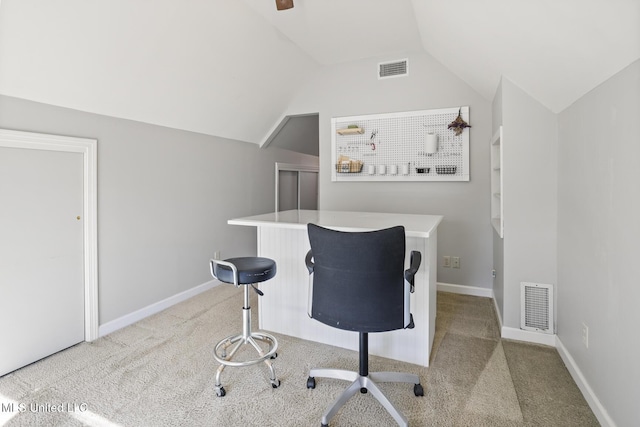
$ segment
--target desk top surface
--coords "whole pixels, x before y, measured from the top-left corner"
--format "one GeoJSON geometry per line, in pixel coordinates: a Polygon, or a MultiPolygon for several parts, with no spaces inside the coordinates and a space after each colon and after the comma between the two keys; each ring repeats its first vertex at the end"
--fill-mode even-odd
{"type": "Polygon", "coordinates": [[[362,212],[342,211],[310,210],[290,210],[228,220],[228,224],[235,225],[279,228],[306,229],[307,223],[313,223],[325,227],[343,231],[368,231],[392,227],[398,225],[404,225],[406,236],[427,238],[435,231],[442,220],[443,216],[435,215],[362,212]]]}

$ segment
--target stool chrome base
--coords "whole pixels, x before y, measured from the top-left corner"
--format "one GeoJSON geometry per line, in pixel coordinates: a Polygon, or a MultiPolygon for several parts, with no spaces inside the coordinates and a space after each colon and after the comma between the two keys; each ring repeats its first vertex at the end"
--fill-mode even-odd
{"type": "Polygon", "coordinates": [[[269,370],[270,378],[270,382],[273,388],[279,388],[280,382],[276,376],[271,360],[277,357],[277,350],[278,344],[275,337],[265,332],[251,332],[251,309],[249,305],[249,285],[244,285],[243,329],[243,333],[227,337],[217,343],[214,350],[214,357],[216,361],[220,363],[216,373],[215,388],[216,395],[219,397],[225,396],[226,392],[221,383],[220,377],[226,366],[237,367],[249,366],[262,362],[266,364],[269,370]],[[258,352],[258,357],[245,360],[232,360],[234,356],[241,347],[250,344],[258,352]],[[266,352],[259,345],[257,341],[267,343],[269,346],[266,352]],[[233,348],[228,353],[227,349],[233,345],[233,348]]]}

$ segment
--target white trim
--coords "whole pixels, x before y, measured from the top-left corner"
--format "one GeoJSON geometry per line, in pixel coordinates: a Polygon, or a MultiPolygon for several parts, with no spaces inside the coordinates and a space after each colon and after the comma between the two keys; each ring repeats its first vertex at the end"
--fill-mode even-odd
{"type": "Polygon", "coordinates": [[[99,326],[99,336],[102,337],[122,328],[133,324],[147,317],[162,311],[174,305],[187,300],[199,294],[215,287],[222,283],[217,280],[212,280],[174,295],[116,319],[99,326]]]}
{"type": "Polygon", "coordinates": [[[319,172],[319,167],[317,164],[315,165],[296,164],[288,163],[276,162],[276,171],[282,171],[280,170],[289,171],[315,172],[319,172]]]}
{"type": "Polygon", "coordinates": [[[501,331],[501,337],[504,339],[509,339],[528,342],[532,343],[545,345],[555,347],[556,343],[556,335],[554,334],[541,333],[529,331],[522,330],[517,328],[502,326],[501,331]]]}
{"type": "Polygon", "coordinates": [[[83,183],[84,255],[85,330],[85,341],[91,341],[98,338],[98,267],[97,244],[97,140],[91,139],[61,136],[0,129],[0,146],[4,147],[53,151],[74,152],[83,154],[83,183]]]}
{"type": "Polygon", "coordinates": [[[289,120],[292,117],[288,115],[282,115],[279,119],[270,130],[267,134],[265,138],[259,145],[260,148],[267,148],[271,142],[272,142],[289,120]]]}
{"type": "Polygon", "coordinates": [[[473,286],[460,285],[454,284],[445,283],[437,282],[437,290],[439,291],[460,294],[483,297],[493,298],[493,291],[492,289],[473,286]]]}
{"type": "Polygon", "coordinates": [[[270,130],[265,138],[259,145],[260,148],[267,148],[270,144],[275,139],[286,124],[291,118],[311,116],[315,115],[319,115],[319,113],[311,113],[291,114],[281,115],[279,119],[270,130]]]}
{"type": "Polygon", "coordinates": [[[589,406],[600,423],[604,427],[616,427],[615,423],[606,410],[588,383],[575,361],[561,341],[559,337],[556,336],[556,348],[572,377],[585,398],[589,406]]]}

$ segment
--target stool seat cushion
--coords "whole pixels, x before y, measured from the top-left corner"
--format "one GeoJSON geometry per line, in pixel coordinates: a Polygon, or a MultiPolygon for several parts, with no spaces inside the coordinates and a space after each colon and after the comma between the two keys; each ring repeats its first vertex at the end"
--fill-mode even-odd
{"type": "MultiPolygon", "coordinates": [[[[276,273],[276,262],[272,259],[261,257],[240,257],[236,258],[231,258],[224,260],[235,265],[238,271],[238,284],[250,284],[262,282],[270,279],[274,277],[276,273]]],[[[220,281],[233,284],[234,283],[233,272],[229,267],[221,265],[215,265],[215,275],[220,281]]]]}

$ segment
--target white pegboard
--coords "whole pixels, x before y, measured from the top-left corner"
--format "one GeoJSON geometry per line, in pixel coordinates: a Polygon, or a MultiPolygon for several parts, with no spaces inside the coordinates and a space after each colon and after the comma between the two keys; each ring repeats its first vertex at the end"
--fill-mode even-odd
{"type": "Polygon", "coordinates": [[[332,181],[469,181],[469,128],[464,129],[461,135],[456,136],[453,129],[448,129],[448,125],[455,120],[459,112],[464,120],[469,124],[469,106],[444,109],[331,118],[332,147],[332,181]],[[438,149],[433,153],[427,153],[427,137],[429,133],[438,135],[438,149]],[[341,166],[337,160],[346,157],[352,161],[350,169],[344,162],[341,166]],[[344,132],[351,125],[359,128],[351,130],[344,132]]]}

